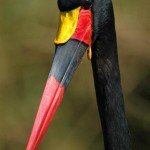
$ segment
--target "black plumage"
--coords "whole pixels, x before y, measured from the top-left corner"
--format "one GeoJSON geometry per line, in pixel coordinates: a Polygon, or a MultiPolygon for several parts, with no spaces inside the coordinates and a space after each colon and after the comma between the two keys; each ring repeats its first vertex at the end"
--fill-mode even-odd
{"type": "Polygon", "coordinates": [[[112,2],[111,0],[95,0],[92,7],[93,15],[93,44],[92,49],[93,55],[92,60],[92,64],[94,79],[98,106],[103,130],[104,140],[106,150],[131,150],[131,139],[129,130],[125,115],[124,107],[124,103],[121,84],[120,76],[120,72],[118,62],[118,55],[117,48],[116,35],[114,17],[112,2]]]}
{"type": "Polygon", "coordinates": [[[82,1],[80,0],[58,0],[58,7],[60,11],[69,11],[78,7],[82,5],[82,1]]]}

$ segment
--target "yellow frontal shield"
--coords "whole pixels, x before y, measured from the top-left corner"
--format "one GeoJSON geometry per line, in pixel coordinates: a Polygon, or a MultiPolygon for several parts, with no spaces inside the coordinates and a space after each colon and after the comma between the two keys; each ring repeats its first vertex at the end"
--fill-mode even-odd
{"type": "Polygon", "coordinates": [[[67,12],[60,12],[59,26],[58,29],[57,35],[54,41],[55,44],[62,44],[67,42],[71,37],[75,31],[77,25],[78,19],[79,14],[80,10],[81,7],[79,7],[75,9],[67,12]]]}

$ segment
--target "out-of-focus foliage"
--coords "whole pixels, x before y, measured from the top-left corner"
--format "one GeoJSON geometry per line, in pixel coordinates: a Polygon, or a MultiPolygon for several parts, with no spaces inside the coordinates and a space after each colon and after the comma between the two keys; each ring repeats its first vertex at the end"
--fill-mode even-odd
{"type": "MultiPolygon", "coordinates": [[[[57,31],[58,19],[58,12],[56,0],[0,0],[0,120],[0,150],[20,150],[24,149],[27,142],[34,119],[50,67],[54,51],[53,40],[57,31]]],[[[114,5],[116,20],[116,28],[118,41],[119,57],[123,88],[126,107],[126,112],[132,136],[134,150],[149,150],[150,146],[150,53],[149,49],[150,41],[150,12],[149,14],[150,4],[149,0],[128,0],[124,1],[114,0],[114,5]]],[[[79,67],[69,87],[62,103],[50,127],[39,148],[42,150],[98,150],[103,149],[103,140],[96,102],[90,62],[84,57],[82,63],[79,67]]]]}

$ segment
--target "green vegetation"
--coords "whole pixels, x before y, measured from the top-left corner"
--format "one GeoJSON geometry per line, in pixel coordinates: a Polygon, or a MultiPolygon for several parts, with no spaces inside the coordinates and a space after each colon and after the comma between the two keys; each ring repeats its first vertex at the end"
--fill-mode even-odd
{"type": "MultiPolygon", "coordinates": [[[[1,0],[0,3],[0,116],[1,120],[0,127],[0,150],[23,150],[25,148],[44,87],[50,67],[54,51],[54,46],[53,41],[57,32],[58,18],[58,12],[56,0],[31,0],[1,0]]],[[[150,41],[150,27],[149,29],[150,17],[149,8],[150,4],[149,0],[142,0],[122,1],[114,0],[114,5],[115,11],[120,65],[126,107],[126,111],[133,140],[133,150],[149,150],[150,144],[150,57],[149,45],[150,41]]],[[[69,87],[61,105],[50,127],[39,148],[39,150],[98,150],[103,149],[103,140],[98,113],[92,76],[92,72],[90,63],[84,56],[82,63],[79,67],[69,87]]]]}

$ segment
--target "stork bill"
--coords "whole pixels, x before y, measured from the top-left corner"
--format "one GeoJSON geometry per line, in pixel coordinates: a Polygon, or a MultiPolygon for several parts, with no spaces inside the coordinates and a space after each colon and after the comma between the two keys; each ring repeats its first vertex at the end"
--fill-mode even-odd
{"type": "MultiPolygon", "coordinates": [[[[86,9],[86,10],[80,7],[68,12],[61,12],[60,16],[58,32],[56,38],[54,42],[56,46],[54,57],[50,73],[49,74],[43,94],[35,120],[30,136],[26,149],[27,150],[34,150],[36,149],[47,130],[47,129],[51,122],[54,116],[57,109],[61,102],[67,87],[75,71],[80,63],[83,56],[86,51],[86,50],[90,49],[91,44],[92,26],[92,18],[91,9],[86,9]]],[[[89,54],[91,55],[91,51],[89,54]]]]}

